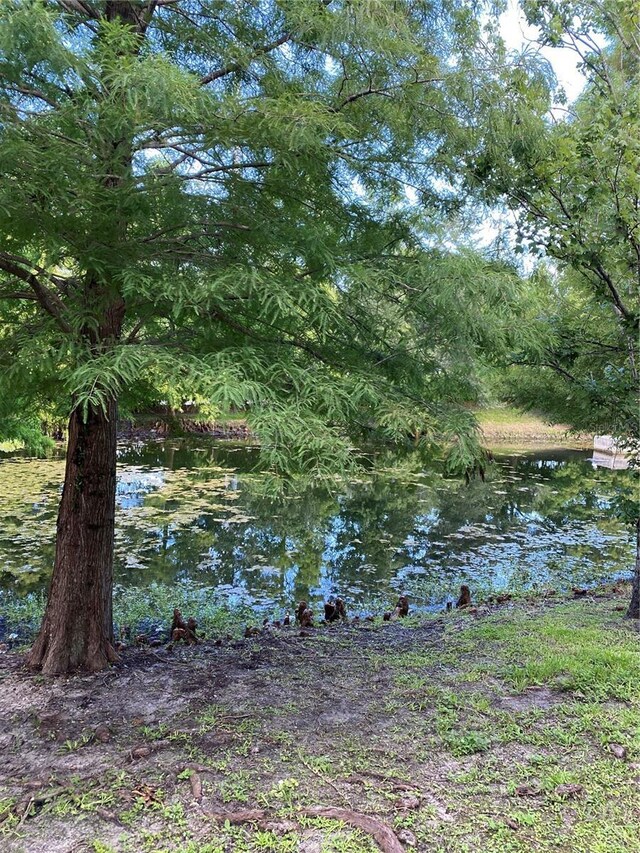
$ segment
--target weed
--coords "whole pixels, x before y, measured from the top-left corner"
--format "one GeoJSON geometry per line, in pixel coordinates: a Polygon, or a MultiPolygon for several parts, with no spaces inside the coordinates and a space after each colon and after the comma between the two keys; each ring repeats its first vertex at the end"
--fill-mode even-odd
{"type": "Polygon", "coordinates": [[[486,751],[490,745],[490,740],[486,735],[481,732],[471,731],[463,732],[450,732],[444,740],[447,747],[454,756],[458,757],[486,751]]]}
{"type": "Polygon", "coordinates": [[[164,739],[170,734],[170,726],[160,723],[156,726],[142,726],[139,733],[146,739],[152,741],[156,741],[164,739]]]}
{"type": "Polygon", "coordinates": [[[257,831],[253,837],[253,841],[256,851],[273,851],[273,853],[293,853],[299,849],[299,839],[297,835],[292,833],[288,833],[284,835],[278,835],[271,831],[257,831]]]}
{"type": "Polygon", "coordinates": [[[249,800],[250,788],[250,781],[249,774],[245,772],[238,772],[229,775],[224,781],[218,785],[222,799],[224,803],[235,802],[246,802],[249,800]]]}
{"type": "Polygon", "coordinates": [[[66,752],[73,752],[78,750],[92,741],[93,737],[91,732],[84,732],[78,739],[68,739],[64,741],[61,747],[61,751],[66,752]]]}
{"type": "Polygon", "coordinates": [[[279,801],[286,806],[291,807],[296,799],[299,786],[298,780],[294,778],[286,778],[279,781],[276,785],[272,787],[267,796],[279,801]]]}
{"type": "Polygon", "coordinates": [[[116,853],[116,849],[109,845],[104,843],[99,840],[94,840],[90,842],[90,849],[95,853],[116,853]]]}

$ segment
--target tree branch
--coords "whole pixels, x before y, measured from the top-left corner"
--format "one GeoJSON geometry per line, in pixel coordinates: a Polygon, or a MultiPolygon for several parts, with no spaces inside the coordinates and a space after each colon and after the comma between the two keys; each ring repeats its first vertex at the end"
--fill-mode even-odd
{"type": "Polygon", "coordinates": [[[94,20],[100,20],[100,15],[89,3],[84,0],[58,0],[58,4],[67,12],[73,12],[82,14],[94,20]]]}
{"type": "Polygon", "coordinates": [[[37,296],[33,292],[29,291],[24,291],[4,292],[0,291],[0,300],[11,299],[22,300],[37,301],[37,296]]]}
{"type": "MultiPolygon", "coordinates": [[[[304,351],[311,355],[318,360],[326,364],[330,363],[328,359],[318,350],[309,344],[297,338],[285,339],[287,338],[265,338],[249,327],[246,326],[220,309],[216,308],[211,311],[211,315],[224,324],[254,340],[264,343],[271,344],[278,346],[291,346],[304,351]]],[[[262,322],[270,328],[275,329],[281,333],[288,334],[283,330],[279,329],[271,324],[262,322]]]]}
{"type": "MultiPolygon", "coordinates": [[[[236,62],[218,69],[208,74],[201,78],[200,83],[202,86],[228,75],[240,71],[247,66],[254,60],[271,52],[291,40],[294,34],[293,32],[286,32],[281,36],[272,42],[259,46],[254,46],[252,55],[244,63],[236,62]]],[[[320,5],[325,7],[329,6],[332,0],[320,0],[320,5]]]]}
{"type": "Polygon", "coordinates": [[[7,85],[7,89],[26,96],[36,98],[43,101],[53,108],[57,108],[60,105],[38,89],[15,84],[13,85],[7,85]]]}
{"type": "Polygon", "coordinates": [[[238,170],[267,168],[274,164],[266,161],[258,161],[254,162],[243,163],[213,166],[203,169],[198,172],[190,174],[179,175],[188,180],[198,180],[210,174],[238,170]]]}
{"type": "Polygon", "coordinates": [[[388,96],[395,90],[405,85],[417,85],[438,82],[443,82],[444,78],[429,78],[412,80],[408,83],[399,83],[385,87],[379,88],[375,88],[370,84],[368,88],[353,94],[343,100],[339,107],[336,108],[332,111],[338,112],[348,105],[366,96],[373,94],[388,96]]]}
{"type": "Polygon", "coordinates": [[[539,362],[520,360],[516,360],[511,362],[513,365],[520,366],[527,366],[536,368],[543,367],[547,367],[561,375],[566,379],[576,384],[580,384],[577,378],[568,371],[556,363],[543,361],[539,362]]]}
{"type": "Polygon", "coordinates": [[[640,317],[634,317],[633,313],[628,310],[623,302],[611,277],[604,269],[600,263],[595,263],[591,268],[594,273],[605,283],[611,295],[615,307],[622,317],[629,322],[632,322],[636,328],[640,325],[640,317]]]}
{"type": "Polygon", "coordinates": [[[33,268],[26,259],[0,251],[0,270],[4,270],[30,286],[37,300],[45,311],[54,318],[60,328],[66,333],[71,333],[72,329],[63,317],[64,305],[57,295],[49,290],[32,271],[23,268],[20,264],[33,268]]]}
{"type": "Polygon", "coordinates": [[[202,77],[199,84],[203,86],[223,77],[242,70],[248,64],[259,57],[268,54],[291,39],[293,34],[289,32],[284,34],[278,39],[270,43],[260,46],[255,47],[252,56],[248,59],[246,64],[237,62],[222,67],[202,77]]]}

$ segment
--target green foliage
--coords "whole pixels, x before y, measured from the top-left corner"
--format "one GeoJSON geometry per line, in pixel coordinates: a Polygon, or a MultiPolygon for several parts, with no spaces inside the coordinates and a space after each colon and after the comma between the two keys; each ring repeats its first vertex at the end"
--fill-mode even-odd
{"type": "Polygon", "coordinates": [[[636,93],[640,90],[640,65],[637,51],[640,17],[637,4],[528,0],[523,5],[530,21],[540,27],[542,43],[574,50],[588,81],[584,92],[573,106],[559,110],[560,99],[553,99],[553,87],[541,85],[540,68],[523,59],[519,67],[507,69],[493,85],[505,87],[510,96],[486,107],[468,155],[469,182],[486,200],[508,205],[517,219],[517,252],[531,252],[551,258],[530,276],[523,295],[530,303],[527,319],[533,333],[531,341],[513,350],[507,394],[521,405],[545,411],[553,419],[586,431],[610,434],[629,444],[629,450],[637,456],[639,433],[638,335],[640,326],[640,251],[639,234],[640,115],[636,93]]]}
{"type": "Polygon", "coordinates": [[[469,731],[463,732],[455,731],[451,731],[445,739],[445,744],[454,756],[459,757],[484,752],[490,747],[490,740],[483,732],[469,731]]]}
{"type": "Polygon", "coordinates": [[[106,2],[95,6],[23,0],[0,7],[0,155],[5,179],[0,190],[0,398],[9,402],[13,419],[55,408],[103,408],[116,397],[127,414],[164,400],[175,410],[190,398],[211,414],[241,407],[261,437],[265,458],[272,467],[307,474],[348,470],[358,462],[353,444],[373,431],[390,443],[418,433],[431,443],[454,443],[450,464],[457,469],[471,465],[479,452],[474,421],[457,408],[479,394],[473,367],[479,350],[503,348],[511,339],[515,272],[478,255],[424,248],[437,242],[406,201],[405,186],[419,186],[436,224],[447,207],[433,183],[447,156],[448,135],[457,133],[457,102],[467,94],[479,25],[463,1],[319,4],[316,0],[256,4],[106,2]]]}
{"type": "Polygon", "coordinates": [[[35,414],[25,419],[24,415],[13,414],[3,421],[1,436],[3,441],[16,448],[24,448],[33,455],[43,455],[54,446],[53,440],[42,431],[42,423],[35,414]]]}
{"type": "MultiPolygon", "coordinates": [[[[210,590],[197,587],[187,582],[171,584],[152,582],[142,587],[124,587],[117,584],[114,590],[113,615],[117,635],[121,629],[126,633],[150,626],[164,630],[167,638],[173,610],[176,606],[185,614],[197,616],[199,632],[209,637],[231,633],[239,636],[243,627],[254,621],[255,614],[250,608],[235,604],[224,604],[212,596],[210,590]]],[[[28,642],[38,630],[46,604],[46,595],[42,592],[29,592],[18,597],[4,593],[1,598],[2,613],[9,631],[19,630],[20,643],[28,642]]]]}
{"type": "Polygon", "coordinates": [[[176,606],[183,614],[197,616],[199,631],[209,636],[231,632],[239,634],[240,627],[252,621],[253,612],[247,607],[226,605],[212,598],[210,590],[200,588],[188,582],[167,584],[153,582],[143,587],[125,587],[116,584],[113,600],[115,627],[133,629],[150,621],[156,626],[164,626],[168,636],[173,610],[176,606]]]}

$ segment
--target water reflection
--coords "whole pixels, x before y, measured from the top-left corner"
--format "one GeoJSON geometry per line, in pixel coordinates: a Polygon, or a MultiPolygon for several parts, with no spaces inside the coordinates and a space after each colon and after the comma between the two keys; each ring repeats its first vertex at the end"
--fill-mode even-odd
{"type": "MultiPolygon", "coordinates": [[[[239,601],[266,606],[286,606],[299,597],[317,599],[338,592],[360,607],[406,590],[422,606],[441,604],[464,582],[487,591],[551,585],[559,588],[616,577],[631,566],[631,537],[629,531],[608,515],[615,480],[628,474],[592,468],[587,452],[553,451],[498,456],[485,483],[444,478],[438,470],[412,470],[405,458],[383,472],[343,485],[338,495],[314,488],[293,497],[267,497],[251,485],[260,480],[254,448],[199,442],[158,442],[119,448],[115,580],[122,585],[192,582],[239,601]]],[[[37,460],[14,457],[0,460],[0,564],[4,588],[35,589],[44,585],[52,563],[56,505],[64,468],[61,459],[37,460]]]]}
{"type": "Polygon", "coordinates": [[[592,455],[591,462],[594,467],[601,467],[616,470],[627,470],[630,466],[630,461],[628,457],[621,453],[610,453],[594,450],[592,455]]]}

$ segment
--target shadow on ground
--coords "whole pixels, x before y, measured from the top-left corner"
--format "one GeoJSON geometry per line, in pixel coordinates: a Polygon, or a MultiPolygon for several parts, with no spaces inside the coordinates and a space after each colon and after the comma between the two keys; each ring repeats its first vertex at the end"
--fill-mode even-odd
{"type": "Polygon", "coordinates": [[[619,611],[627,591],[619,589],[575,602],[536,601],[412,622],[327,626],[301,636],[296,628],[272,630],[253,639],[173,649],[129,649],[115,669],[99,675],[50,680],[24,672],[19,654],[3,655],[2,672],[0,803],[0,846],[9,853],[38,853],[130,851],[208,853],[271,851],[310,853],[386,851],[567,851],[601,853],[640,851],[640,653],[637,634],[619,611]]]}

